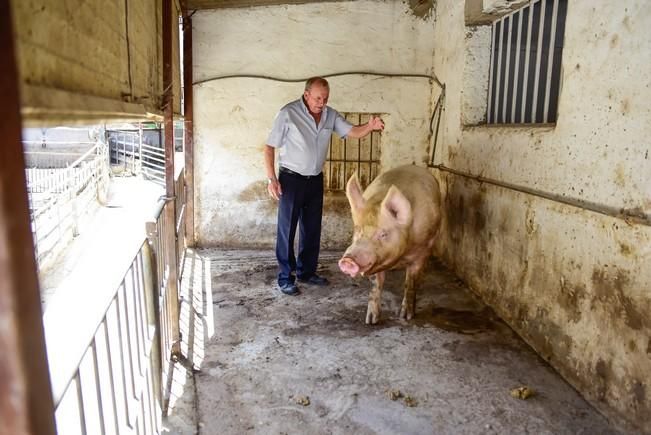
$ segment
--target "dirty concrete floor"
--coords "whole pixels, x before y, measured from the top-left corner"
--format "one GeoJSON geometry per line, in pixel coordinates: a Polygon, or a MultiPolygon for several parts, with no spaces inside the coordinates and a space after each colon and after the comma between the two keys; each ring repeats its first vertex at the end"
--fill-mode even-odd
{"type": "Polygon", "coordinates": [[[381,323],[372,327],[364,324],[369,281],[364,279],[353,280],[339,272],[335,261],[341,253],[323,252],[318,272],[332,280],[329,287],[302,286],[300,297],[283,296],[275,287],[276,264],[272,251],[233,251],[201,250],[200,254],[211,262],[215,333],[206,347],[205,359],[195,377],[197,394],[196,423],[200,434],[473,434],[477,433],[594,434],[617,433],[615,429],[483,304],[474,298],[464,285],[435,260],[431,261],[418,293],[416,318],[408,322],[398,320],[403,272],[390,272],[385,288],[381,323]],[[535,395],[525,400],[512,397],[509,391],[523,385],[535,390],[535,395]]]}

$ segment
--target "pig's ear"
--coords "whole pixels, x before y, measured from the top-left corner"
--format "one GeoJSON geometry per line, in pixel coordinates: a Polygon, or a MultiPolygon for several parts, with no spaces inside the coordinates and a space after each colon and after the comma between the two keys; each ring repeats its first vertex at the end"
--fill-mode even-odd
{"type": "Polygon", "coordinates": [[[412,210],[411,203],[395,185],[392,185],[386,195],[382,202],[381,209],[382,217],[386,218],[401,225],[407,225],[411,223],[412,217],[412,210]]]}
{"type": "Polygon", "coordinates": [[[353,174],[349,180],[346,187],[346,195],[350,204],[351,208],[353,212],[353,216],[355,216],[355,212],[359,212],[364,207],[365,203],[359,183],[358,179],[356,174],[353,174]]]}

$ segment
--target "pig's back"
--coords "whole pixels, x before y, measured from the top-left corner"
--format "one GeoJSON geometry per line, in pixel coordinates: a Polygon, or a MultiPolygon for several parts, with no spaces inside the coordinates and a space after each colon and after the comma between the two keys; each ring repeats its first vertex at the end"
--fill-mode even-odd
{"type": "Polygon", "coordinates": [[[363,195],[369,204],[375,204],[379,206],[391,186],[395,185],[411,203],[414,216],[412,237],[419,239],[433,237],[437,230],[440,220],[440,193],[438,183],[428,169],[412,165],[404,165],[383,173],[369,185],[363,195]]]}

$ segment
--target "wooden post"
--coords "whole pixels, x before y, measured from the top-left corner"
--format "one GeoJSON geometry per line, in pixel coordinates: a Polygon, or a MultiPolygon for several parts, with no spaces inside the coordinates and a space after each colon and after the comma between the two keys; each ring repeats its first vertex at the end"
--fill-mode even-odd
{"type": "Polygon", "coordinates": [[[193,83],[192,52],[193,48],[192,43],[192,19],[185,9],[183,21],[183,41],[184,89],[184,136],[185,147],[184,151],[185,163],[186,203],[185,212],[186,226],[185,230],[186,234],[186,242],[187,246],[191,247],[195,246],[194,219],[194,165],[193,128],[193,83]]]}
{"type": "Polygon", "coordinates": [[[21,135],[21,122],[18,90],[19,84],[14,53],[14,43],[9,0],[0,0],[0,50],[4,55],[4,61],[0,65],[0,92],[2,96],[3,114],[0,118],[0,137],[2,141],[0,148],[0,320],[0,348],[3,354],[0,359],[0,432],[11,434],[55,434],[54,411],[43,330],[41,305],[33,241],[31,231],[21,135]]]}
{"type": "Polygon", "coordinates": [[[163,211],[166,215],[166,222],[173,224],[168,229],[165,240],[169,272],[169,295],[171,324],[173,340],[172,355],[180,355],[180,333],[179,322],[180,314],[178,284],[178,267],[176,243],[175,183],[174,176],[174,161],[175,153],[173,111],[173,43],[173,36],[172,25],[177,25],[177,19],[173,19],[173,0],[163,0],[162,23],[163,41],[163,103],[164,125],[165,159],[165,181],[167,202],[163,211]]]}

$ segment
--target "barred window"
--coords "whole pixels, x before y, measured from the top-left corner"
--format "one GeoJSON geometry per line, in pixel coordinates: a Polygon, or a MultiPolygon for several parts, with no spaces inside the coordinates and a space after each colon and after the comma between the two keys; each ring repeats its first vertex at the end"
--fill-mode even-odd
{"type": "MultiPolygon", "coordinates": [[[[375,131],[363,138],[359,139],[349,138],[343,139],[334,133],[331,137],[329,149],[324,168],[324,177],[325,189],[329,191],[345,191],[346,183],[353,173],[357,174],[361,186],[364,190],[371,181],[377,177],[379,171],[380,157],[380,143],[381,135],[379,131],[375,131]]],[[[354,113],[340,113],[353,125],[365,124],[373,116],[381,116],[377,114],[354,113]]]]}
{"type": "Polygon", "coordinates": [[[567,0],[535,0],[525,7],[501,18],[492,24],[492,35],[487,114],[487,123],[492,124],[507,124],[552,123],[556,122],[560,81],[561,64],[567,6],[567,0]]]}

